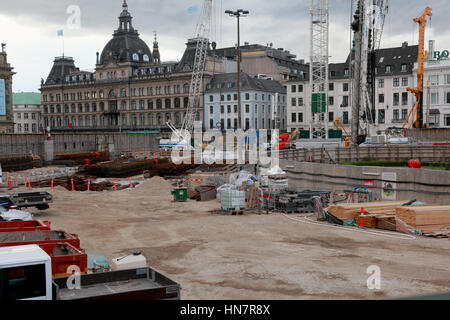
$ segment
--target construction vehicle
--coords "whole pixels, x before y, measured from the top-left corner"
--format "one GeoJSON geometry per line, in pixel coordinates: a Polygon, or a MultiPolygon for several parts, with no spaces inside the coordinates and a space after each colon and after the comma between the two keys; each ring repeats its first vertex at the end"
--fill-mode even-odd
{"type": "Polygon", "coordinates": [[[158,300],[162,299],[173,300],[180,300],[180,285],[151,268],[143,268],[81,275],[75,273],[69,277],[52,279],[52,259],[43,249],[36,245],[28,245],[26,246],[19,246],[0,248],[0,301],[19,300],[158,300]]]}
{"type": "Polygon", "coordinates": [[[300,132],[300,131],[297,127],[293,132],[289,134],[289,133],[279,135],[279,141],[277,145],[277,150],[283,150],[293,148],[295,149],[295,144],[293,141],[299,136],[300,132]]]}
{"type": "Polygon", "coordinates": [[[344,134],[342,138],[342,139],[345,143],[345,146],[348,147],[351,145],[352,139],[350,135],[343,125],[343,120],[342,118],[338,118],[334,120],[334,125],[337,130],[342,129],[342,130],[344,134]]]}
{"type": "Polygon", "coordinates": [[[426,123],[424,123],[423,97],[424,77],[424,64],[425,56],[424,49],[425,29],[428,16],[432,17],[432,8],[427,7],[423,13],[419,17],[414,19],[414,23],[415,22],[419,24],[419,37],[418,60],[417,87],[416,89],[412,88],[407,88],[407,90],[415,95],[416,101],[414,105],[411,109],[403,125],[403,128],[409,128],[413,127],[419,129],[428,127],[426,123]]]}

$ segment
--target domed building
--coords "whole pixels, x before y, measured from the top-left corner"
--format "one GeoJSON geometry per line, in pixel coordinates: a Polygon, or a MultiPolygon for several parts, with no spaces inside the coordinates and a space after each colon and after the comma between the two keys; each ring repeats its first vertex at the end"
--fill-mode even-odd
{"type": "MultiPolygon", "coordinates": [[[[118,27],[114,32],[112,39],[106,44],[101,53],[97,52],[95,71],[83,71],[76,67],[74,59],[70,57],[57,57],[46,80],[41,82],[43,121],[44,128],[50,126],[53,132],[73,131],[78,132],[122,132],[140,130],[170,131],[166,122],[171,122],[177,127],[181,127],[188,106],[190,85],[195,55],[196,44],[195,40],[189,40],[184,54],[180,62],[161,62],[161,54],[156,32],[152,51],[133,26],[133,19],[126,0],[123,0],[118,27]]],[[[206,63],[203,88],[209,83],[213,75],[224,71],[223,59],[214,58],[209,52],[206,63]]],[[[197,110],[197,119],[201,120],[203,116],[203,106],[197,110]]]]}

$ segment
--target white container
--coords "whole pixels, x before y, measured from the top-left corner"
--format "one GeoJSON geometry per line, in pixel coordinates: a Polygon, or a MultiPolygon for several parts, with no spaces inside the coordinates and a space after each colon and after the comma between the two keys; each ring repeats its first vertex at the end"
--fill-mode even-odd
{"type": "Polygon", "coordinates": [[[134,254],[131,255],[112,259],[111,268],[112,271],[127,270],[132,269],[145,268],[147,267],[147,263],[146,259],[142,254],[138,255],[132,255],[134,254]]]}

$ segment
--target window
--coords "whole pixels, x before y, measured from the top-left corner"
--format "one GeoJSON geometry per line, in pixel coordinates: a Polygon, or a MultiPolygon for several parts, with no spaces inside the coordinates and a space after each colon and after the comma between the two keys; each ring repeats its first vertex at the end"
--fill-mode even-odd
{"type": "Polygon", "coordinates": [[[169,99],[165,99],[165,107],[166,109],[170,109],[171,107],[171,100],[169,99]]]}
{"type": "Polygon", "coordinates": [[[225,99],[224,95],[221,95],[220,97],[220,101],[225,101],[225,99]]]}
{"type": "Polygon", "coordinates": [[[446,114],[445,117],[445,126],[446,126],[450,127],[450,114],[446,114]]]}
{"type": "Polygon", "coordinates": [[[393,104],[394,106],[398,106],[399,104],[399,93],[394,93],[393,96],[393,104]]]}
{"type": "Polygon", "coordinates": [[[347,96],[343,96],[343,100],[342,105],[343,107],[347,107],[349,104],[349,97],[347,96]]]}
{"type": "Polygon", "coordinates": [[[407,72],[408,68],[407,64],[402,64],[401,67],[401,71],[403,72],[407,72]]]}
{"type": "Polygon", "coordinates": [[[380,94],[379,93],[378,98],[379,103],[384,103],[384,101],[385,103],[384,94],[380,94]]]}
{"type": "Polygon", "coordinates": [[[27,120],[28,118],[28,113],[24,113],[24,119],[27,120]]]}
{"type": "Polygon", "coordinates": [[[379,109],[378,112],[378,123],[380,124],[384,124],[385,122],[385,110],[383,109],[379,109]]]}
{"type": "Polygon", "coordinates": [[[400,119],[405,120],[406,120],[408,113],[408,109],[402,109],[402,118],[400,119]]]}
{"type": "Polygon", "coordinates": [[[298,106],[304,106],[304,102],[303,98],[298,98],[298,106]]]}
{"type": "Polygon", "coordinates": [[[210,119],[209,128],[212,129],[214,128],[214,120],[212,119],[210,119]]]}
{"type": "Polygon", "coordinates": [[[245,95],[245,100],[250,100],[250,95],[251,94],[247,93],[245,95]]]}
{"type": "Polygon", "coordinates": [[[298,92],[303,92],[303,85],[298,85],[298,92]]]}
{"type": "Polygon", "coordinates": [[[296,93],[297,91],[297,86],[296,85],[292,85],[291,87],[291,91],[292,93],[296,93]]]}
{"type": "Polygon", "coordinates": [[[402,105],[407,105],[408,103],[408,94],[407,92],[403,92],[402,95],[402,105]]]}
{"type": "Polygon", "coordinates": [[[378,84],[378,88],[382,89],[383,87],[384,89],[384,79],[379,79],[378,84]]]}
{"type": "Polygon", "coordinates": [[[439,103],[439,96],[438,92],[432,92],[431,95],[431,104],[433,104],[434,105],[439,103]]]}
{"type": "Polygon", "coordinates": [[[227,101],[231,101],[231,96],[229,93],[227,96],[227,101]]]}
{"type": "Polygon", "coordinates": [[[296,105],[297,99],[296,98],[292,98],[291,106],[292,105],[294,108],[296,105]]]}
{"type": "Polygon", "coordinates": [[[245,106],[245,112],[248,113],[250,112],[250,107],[247,103],[245,106]]]}
{"type": "Polygon", "coordinates": [[[334,91],[334,83],[329,83],[329,91],[334,91]]]}
{"type": "Polygon", "coordinates": [[[447,92],[446,95],[446,103],[449,104],[450,104],[450,92],[447,92]]]}
{"type": "Polygon", "coordinates": [[[343,83],[343,91],[345,92],[349,91],[349,83],[343,83]]]}
{"type": "Polygon", "coordinates": [[[402,86],[407,87],[408,85],[408,78],[407,77],[403,77],[402,80],[402,86]]]}
{"type": "Polygon", "coordinates": [[[349,124],[349,112],[345,111],[344,113],[343,111],[343,124],[349,124]]]}
{"type": "Polygon", "coordinates": [[[332,106],[334,105],[334,98],[335,97],[331,96],[329,98],[329,105],[332,106]]]}
{"type": "Polygon", "coordinates": [[[298,122],[301,123],[303,122],[303,113],[298,113],[298,122]]]}
{"type": "Polygon", "coordinates": [[[221,114],[224,114],[224,107],[222,104],[220,107],[221,114]]]}
{"type": "Polygon", "coordinates": [[[439,85],[439,79],[438,75],[431,75],[433,76],[429,76],[429,80],[430,80],[432,86],[436,86],[439,85]]]}
{"type": "Polygon", "coordinates": [[[210,106],[210,115],[213,115],[214,113],[214,107],[212,106],[210,106]]]}
{"type": "Polygon", "coordinates": [[[30,299],[33,298],[44,297],[47,295],[46,286],[46,281],[45,264],[40,264],[38,265],[19,267],[7,268],[0,270],[0,275],[2,291],[1,299],[8,300],[30,299]]]}
{"type": "Polygon", "coordinates": [[[291,116],[291,121],[292,123],[296,123],[297,121],[297,116],[296,118],[297,114],[296,113],[292,113],[291,116]]]}
{"type": "Polygon", "coordinates": [[[214,96],[212,95],[209,96],[209,101],[212,102],[214,101],[214,96]]]}
{"type": "Polygon", "coordinates": [[[391,73],[393,69],[391,65],[388,65],[385,67],[386,73],[391,73]]]}
{"type": "Polygon", "coordinates": [[[334,122],[334,112],[329,112],[329,122],[334,122]]]}
{"type": "Polygon", "coordinates": [[[446,76],[445,74],[446,84],[450,84],[450,74],[447,74],[446,76]]]}
{"type": "Polygon", "coordinates": [[[227,113],[230,114],[231,112],[231,107],[229,104],[227,107],[227,113]]]}
{"type": "Polygon", "coordinates": [[[399,78],[394,78],[393,81],[393,87],[399,87],[399,78]]]}
{"type": "Polygon", "coordinates": [[[393,119],[394,121],[398,121],[399,119],[399,111],[400,110],[397,109],[393,110],[393,119]]]}

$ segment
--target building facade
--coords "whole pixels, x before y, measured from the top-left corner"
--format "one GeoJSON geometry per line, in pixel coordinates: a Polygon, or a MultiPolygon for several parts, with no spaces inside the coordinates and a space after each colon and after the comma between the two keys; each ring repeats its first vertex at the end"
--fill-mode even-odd
{"type": "MultiPolygon", "coordinates": [[[[402,127],[415,100],[414,95],[408,92],[407,88],[414,85],[415,76],[413,72],[414,64],[417,60],[418,52],[418,46],[409,46],[404,42],[401,47],[382,49],[376,51],[375,116],[373,120],[375,131],[383,132],[390,127],[402,127]]],[[[352,84],[349,59],[345,63],[329,64],[328,110],[329,118],[329,128],[334,130],[334,120],[341,118],[344,126],[349,133],[351,132],[352,102],[351,96],[352,84]]],[[[288,131],[292,132],[297,128],[304,130],[310,130],[310,123],[312,118],[311,93],[308,74],[305,80],[296,80],[286,83],[288,99],[288,131]]]]}
{"type": "MultiPolygon", "coordinates": [[[[196,49],[196,40],[189,40],[181,62],[162,62],[158,41],[155,36],[152,51],[140,37],[138,31],[132,26],[132,17],[128,10],[128,6],[125,1],[119,19],[119,26],[101,53],[97,53],[97,64],[94,72],[81,71],[70,57],[56,57],[52,69],[46,80],[41,82],[43,127],[51,127],[52,131],[110,131],[151,130],[168,131],[167,122],[171,122],[177,127],[181,127],[189,102],[189,94],[196,49]]],[[[224,72],[224,59],[215,59],[209,51],[206,60],[203,90],[214,74],[224,72]]],[[[197,120],[202,120],[203,108],[197,108],[197,120]]],[[[203,106],[202,100],[199,106],[203,106]]]]}
{"type": "MultiPolygon", "coordinates": [[[[287,113],[287,97],[285,88],[279,82],[271,80],[257,78],[246,73],[241,73],[241,128],[245,130],[252,129],[278,129],[282,132],[285,132],[287,127],[286,117],[287,113]]],[[[204,125],[206,129],[218,129],[222,130],[234,129],[238,129],[238,117],[239,113],[238,102],[237,73],[229,73],[225,74],[215,75],[212,80],[207,86],[204,98],[205,103],[204,114],[204,125]]]]}
{"type": "MultiPolygon", "coordinates": [[[[437,60],[430,56],[429,60],[425,61],[424,66],[424,121],[428,124],[430,128],[450,128],[450,60],[447,58],[442,58],[437,60]]],[[[417,63],[414,70],[415,78],[417,78],[417,63]]]]}
{"type": "MultiPolygon", "coordinates": [[[[282,48],[276,49],[268,45],[266,46],[255,44],[243,44],[245,45],[240,47],[242,59],[241,68],[246,73],[257,76],[260,75],[282,83],[296,79],[303,80],[309,71],[309,65],[305,64],[303,60],[296,60],[296,56],[289,51],[282,48]]],[[[237,47],[230,47],[216,50],[216,55],[225,58],[229,60],[237,58],[237,47]]]]}
{"type": "Polygon", "coordinates": [[[7,58],[7,54],[5,50],[6,45],[1,43],[0,62],[0,134],[13,133],[14,129],[13,113],[12,108],[12,78],[15,73],[11,70],[14,70],[8,62],[7,58]]]}
{"type": "Polygon", "coordinates": [[[33,92],[22,92],[20,93],[13,93],[13,107],[14,129],[14,134],[37,134],[43,132],[42,128],[41,101],[41,94],[33,92]]]}

